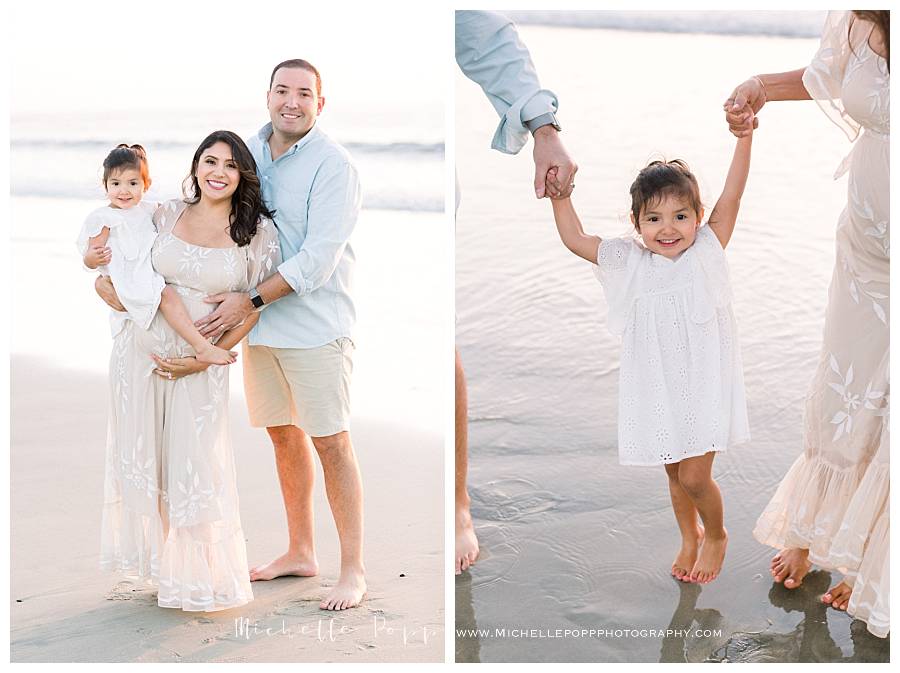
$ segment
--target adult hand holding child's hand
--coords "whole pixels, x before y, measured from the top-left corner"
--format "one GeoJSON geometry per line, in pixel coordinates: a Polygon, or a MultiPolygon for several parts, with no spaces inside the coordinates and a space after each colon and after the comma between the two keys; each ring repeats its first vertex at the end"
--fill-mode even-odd
{"type": "Polygon", "coordinates": [[[737,137],[743,137],[749,134],[758,127],[758,121],[757,114],[766,102],[766,93],[762,82],[759,78],[754,76],[737,86],[723,105],[726,121],[729,126],[729,130],[737,137]]]}
{"type": "Polygon", "coordinates": [[[553,126],[547,125],[539,128],[534,134],[534,144],[533,155],[535,166],[535,175],[534,186],[536,197],[565,198],[570,195],[574,184],[574,176],[578,168],[567,152],[560,139],[558,132],[553,126]],[[552,178],[550,172],[555,169],[552,178]]]}

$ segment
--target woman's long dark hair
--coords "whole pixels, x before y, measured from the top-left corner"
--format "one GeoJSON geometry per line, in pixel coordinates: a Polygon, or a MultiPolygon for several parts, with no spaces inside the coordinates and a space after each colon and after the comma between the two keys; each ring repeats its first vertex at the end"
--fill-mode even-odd
{"type": "Polygon", "coordinates": [[[182,186],[186,202],[192,204],[199,202],[201,193],[196,175],[199,160],[204,151],[218,142],[225,142],[232,149],[232,157],[240,172],[240,181],[232,197],[232,208],[230,216],[230,237],[239,246],[246,246],[257,232],[257,223],[261,217],[274,218],[274,211],[268,210],[262,200],[259,180],[256,173],[256,165],[251,153],[241,138],[233,132],[220,130],[212,133],[203,140],[193,156],[190,173],[185,179],[182,186]]]}
{"type": "MultiPolygon", "coordinates": [[[[886,59],[888,70],[890,70],[890,10],[852,10],[852,15],[850,23],[850,27],[852,30],[853,20],[857,18],[873,23],[879,30],[882,36],[886,50],[886,59]]],[[[848,41],[849,39],[849,29],[848,31],[848,41]]]]}

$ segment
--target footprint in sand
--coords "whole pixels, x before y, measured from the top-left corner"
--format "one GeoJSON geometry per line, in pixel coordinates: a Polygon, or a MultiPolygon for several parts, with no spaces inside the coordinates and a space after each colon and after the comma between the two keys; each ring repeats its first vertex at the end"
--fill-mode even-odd
{"type": "Polygon", "coordinates": [[[156,602],[157,598],[156,590],[137,585],[133,582],[125,580],[116,584],[105,596],[106,600],[138,600],[146,602],[156,602]]]}

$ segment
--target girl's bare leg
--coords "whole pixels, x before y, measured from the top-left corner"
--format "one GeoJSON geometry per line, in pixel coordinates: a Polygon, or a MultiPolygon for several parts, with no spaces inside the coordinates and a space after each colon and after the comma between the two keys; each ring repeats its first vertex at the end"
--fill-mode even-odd
{"type": "Polygon", "coordinates": [[[678,478],[680,484],[697,509],[704,526],[704,539],[696,562],[689,575],[689,582],[708,583],[717,577],[722,567],[727,545],[727,532],[724,526],[723,500],[718,486],[712,477],[712,468],[715,452],[709,452],[704,455],[685,459],[679,463],[678,478]]]}
{"type": "Polygon", "coordinates": [[[693,502],[680,484],[678,476],[679,470],[679,463],[665,465],[673,510],[682,538],[682,545],[672,564],[671,574],[679,580],[684,581],[689,581],[689,575],[696,562],[701,543],[703,539],[704,531],[698,520],[698,512],[693,502]]]}

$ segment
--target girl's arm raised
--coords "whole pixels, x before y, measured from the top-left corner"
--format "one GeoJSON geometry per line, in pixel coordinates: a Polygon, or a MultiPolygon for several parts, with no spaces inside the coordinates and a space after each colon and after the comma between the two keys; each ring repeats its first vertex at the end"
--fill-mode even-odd
{"type": "Polygon", "coordinates": [[[732,160],[723,190],[708,220],[709,226],[716,235],[723,248],[727,246],[733,231],[749,172],[751,154],[752,132],[737,140],[732,160]]]}
{"type": "Polygon", "coordinates": [[[570,251],[588,261],[596,264],[599,247],[601,240],[598,236],[585,234],[580,221],[574,209],[571,198],[551,200],[558,232],[563,243],[570,251]]]}

